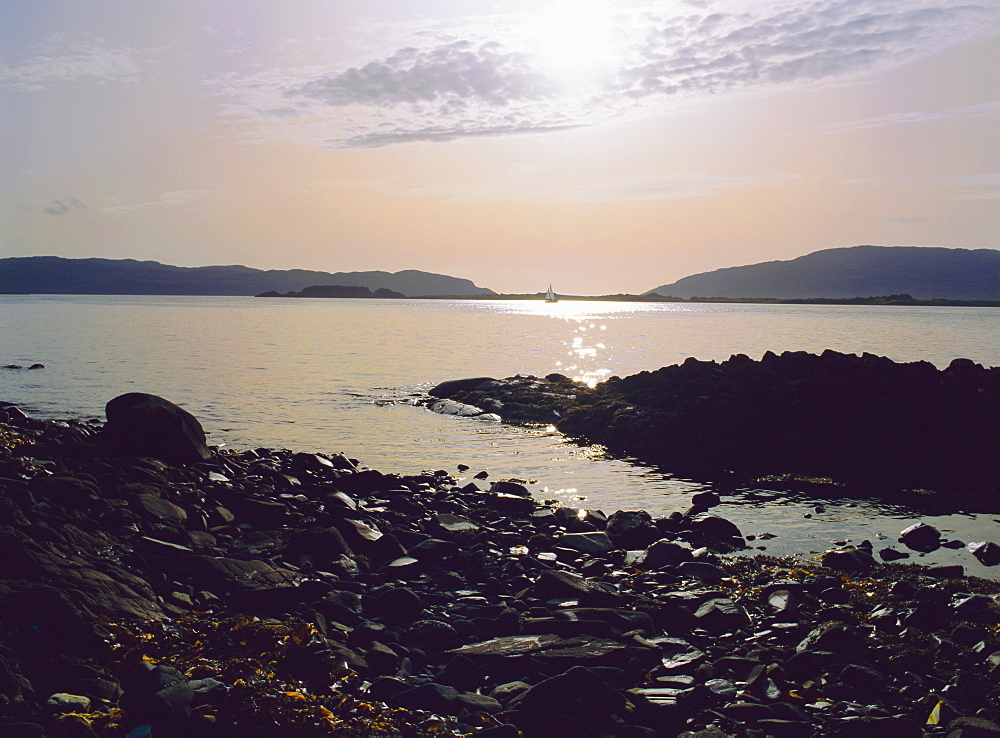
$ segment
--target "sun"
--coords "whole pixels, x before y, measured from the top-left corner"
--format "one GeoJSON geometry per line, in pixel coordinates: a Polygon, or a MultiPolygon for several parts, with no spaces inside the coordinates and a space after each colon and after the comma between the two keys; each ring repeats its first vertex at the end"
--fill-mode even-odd
{"type": "Polygon", "coordinates": [[[565,88],[594,87],[609,76],[618,68],[623,52],[623,45],[619,30],[615,27],[611,13],[603,3],[593,3],[577,0],[573,2],[556,1],[546,4],[535,17],[532,38],[533,53],[544,73],[565,88]]]}

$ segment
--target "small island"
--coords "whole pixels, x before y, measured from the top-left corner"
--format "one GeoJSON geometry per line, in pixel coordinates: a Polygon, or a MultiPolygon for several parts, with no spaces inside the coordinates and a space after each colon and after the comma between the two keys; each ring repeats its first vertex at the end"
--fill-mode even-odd
{"type": "Polygon", "coordinates": [[[317,285],[304,288],[301,292],[293,292],[281,293],[272,290],[256,295],[256,297],[316,298],[366,298],[389,299],[402,299],[407,295],[384,288],[378,288],[374,292],[367,287],[361,286],[327,285],[317,285]]]}

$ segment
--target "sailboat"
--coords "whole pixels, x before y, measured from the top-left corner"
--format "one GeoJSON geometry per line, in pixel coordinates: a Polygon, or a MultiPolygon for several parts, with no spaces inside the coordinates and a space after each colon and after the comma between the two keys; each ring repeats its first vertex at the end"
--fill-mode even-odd
{"type": "Polygon", "coordinates": [[[548,290],[546,295],[545,302],[550,303],[557,303],[558,301],[553,290],[551,282],[548,287],[548,290]]]}

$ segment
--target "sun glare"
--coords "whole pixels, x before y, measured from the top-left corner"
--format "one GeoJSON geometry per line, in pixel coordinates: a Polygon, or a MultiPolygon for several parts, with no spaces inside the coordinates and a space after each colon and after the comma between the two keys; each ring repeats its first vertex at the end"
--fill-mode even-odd
{"type": "Polygon", "coordinates": [[[536,16],[534,34],[534,51],[544,71],[565,88],[589,87],[595,85],[616,69],[621,58],[623,45],[608,11],[596,3],[576,2],[553,2],[536,16]]]}

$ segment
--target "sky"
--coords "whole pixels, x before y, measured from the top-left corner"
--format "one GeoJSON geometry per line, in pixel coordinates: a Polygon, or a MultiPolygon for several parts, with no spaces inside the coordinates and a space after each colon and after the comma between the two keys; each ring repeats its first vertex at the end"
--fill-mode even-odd
{"type": "Polygon", "coordinates": [[[43,255],[148,259],[184,266],[223,264],[336,271],[417,269],[463,277],[500,292],[537,292],[551,283],[563,294],[639,293],[694,273],[858,244],[999,248],[1000,227],[1000,2],[933,0],[642,1],[478,0],[0,0],[0,257],[43,255]]]}

